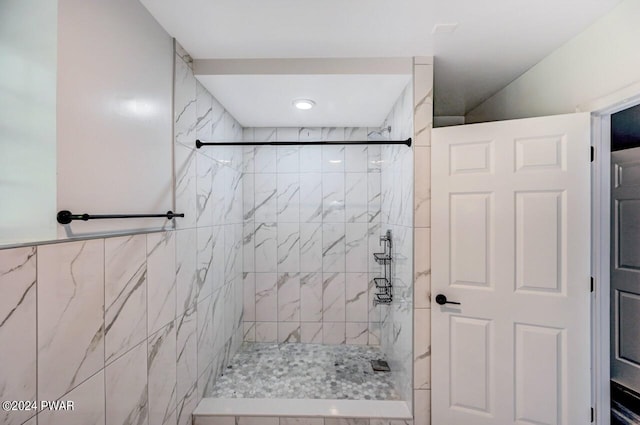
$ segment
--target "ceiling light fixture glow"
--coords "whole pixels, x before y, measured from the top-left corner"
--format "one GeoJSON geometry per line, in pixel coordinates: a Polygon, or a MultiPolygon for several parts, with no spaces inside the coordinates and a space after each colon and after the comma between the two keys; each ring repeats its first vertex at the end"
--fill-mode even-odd
{"type": "Polygon", "coordinates": [[[312,100],[308,99],[297,99],[293,101],[293,105],[298,109],[303,110],[308,110],[314,107],[316,103],[312,100]]]}

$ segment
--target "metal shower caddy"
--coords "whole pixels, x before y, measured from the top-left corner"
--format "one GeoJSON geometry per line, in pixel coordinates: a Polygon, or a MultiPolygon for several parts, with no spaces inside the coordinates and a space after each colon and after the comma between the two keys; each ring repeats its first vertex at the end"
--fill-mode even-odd
{"type": "Polygon", "coordinates": [[[381,304],[390,304],[393,298],[391,278],[392,274],[392,239],[391,230],[387,230],[385,235],[380,237],[380,242],[384,247],[384,252],[373,254],[375,261],[379,264],[383,265],[383,276],[374,278],[374,281],[377,291],[374,295],[373,302],[374,306],[381,304]]]}

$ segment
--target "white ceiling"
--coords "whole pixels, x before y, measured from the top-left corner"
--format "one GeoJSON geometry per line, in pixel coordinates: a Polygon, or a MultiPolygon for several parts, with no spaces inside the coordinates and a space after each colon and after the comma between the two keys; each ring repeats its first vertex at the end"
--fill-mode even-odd
{"type": "MultiPolygon", "coordinates": [[[[619,0],[307,0],[140,0],[164,28],[181,43],[194,58],[298,58],[435,56],[435,115],[462,115],[499,90],[616,5],[619,0]],[[453,34],[431,34],[434,24],[460,23],[453,34]]],[[[349,93],[336,93],[333,101],[340,104],[349,93]]],[[[319,86],[317,91],[324,92],[327,88],[319,86]]],[[[363,113],[354,109],[351,114],[363,113]]],[[[249,103],[242,108],[253,108],[249,103]]],[[[264,94],[265,88],[256,89],[264,94]]]]}
{"type": "Polygon", "coordinates": [[[198,79],[235,118],[245,127],[377,127],[381,125],[398,98],[411,79],[410,75],[197,75],[198,79]],[[317,103],[313,109],[304,111],[296,109],[292,104],[293,100],[298,98],[311,99],[317,103]]]}

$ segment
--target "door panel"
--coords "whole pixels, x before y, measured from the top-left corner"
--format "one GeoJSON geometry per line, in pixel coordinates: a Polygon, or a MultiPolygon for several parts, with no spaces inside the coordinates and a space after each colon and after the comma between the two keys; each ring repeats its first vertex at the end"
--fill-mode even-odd
{"type": "Polygon", "coordinates": [[[432,142],[432,331],[432,421],[434,425],[576,424],[588,423],[590,418],[590,151],[590,118],[588,114],[567,115],[433,129],[432,142]],[[435,303],[435,294],[445,294],[447,299],[462,304],[441,306],[435,303]]]}
{"type": "Polygon", "coordinates": [[[563,238],[562,208],[564,193],[555,191],[546,192],[515,192],[516,204],[515,208],[516,222],[516,291],[535,291],[541,293],[558,293],[562,291],[562,281],[561,268],[563,251],[562,246],[563,238]],[[546,229],[542,233],[539,229],[546,229]]]}
{"type": "Polygon", "coordinates": [[[529,424],[556,424],[561,423],[559,418],[560,408],[557,403],[565,396],[560,394],[563,387],[561,380],[564,374],[563,369],[565,361],[565,354],[562,346],[566,344],[562,330],[549,327],[515,324],[515,359],[516,405],[516,423],[529,424]]]}
{"type": "Polygon", "coordinates": [[[617,291],[618,297],[617,301],[619,313],[618,318],[618,322],[624,326],[619,326],[620,330],[619,347],[619,355],[620,359],[630,363],[636,367],[640,366],[640,344],[638,344],[638,335],[640,335],[640,323],[637,322],[640,315],[640,295],[622,291],[617,291]]]}
{"type": "Polygon", "coordinates": [[[615,151],[611,154],[612,162],[612,234],[611,285],[611,299],[612,303],[611,316],[611,380],[640,393],[640,325],[637,320],[640,315],[640,148],[615,151]]]}
{"type": "Polygon", "coordinates": [[[515,145],[516,172],[528,172],[565,169],[566,164],[564,160],[566,154],[566,137],[560,135],[555,136],[517,139],[515,145]]]}
{"type": "Polygon", "coordinates": [[[488,286],[490,281],[489,277],[490,271],[490,249],[488,245],[490,240],[490,223],[489,219],[491,196],[486,193],[478,193],[474,194],[452,194],[450,203],[451,213],[451,232],[450,236],[451,244],[451,285],[457,285],[488,286]]]}
{"type": "Polygon", "coordinates": [[[450,163],[450,175],[467,174],[483,174],[492,172],[492,142],[472,142],[461,144],[451,145],[451,150],[449,159],[450,163]]]}
{"type": "Polygon", "coordinates": [[[463,410],[471,410],[470,414],[490,413],[492,408],[489,397],[492,392],[489,379],[491,375],[490,366],[492,339],[490,326],[491,321],[480,319],[451,316],[450,321],[451,347],[452,354],[451,363],[451,406],[463,410]]]}
{"type": "Polygon", "coordinates": [[[640,223],[637,218],[640,218],[640,199],[633,199],[631,200],[617,200],[616,205],[618,213],[619,223],[618,238],[619,242],[618,249],[619,252],[617,266],[618,269],[640,269],[640,245],[638,242],[640,239],[640,223]]]}

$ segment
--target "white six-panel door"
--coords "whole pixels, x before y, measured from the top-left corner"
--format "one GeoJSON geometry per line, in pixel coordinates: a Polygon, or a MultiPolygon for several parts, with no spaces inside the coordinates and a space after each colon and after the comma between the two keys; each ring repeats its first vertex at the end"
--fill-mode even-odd
{"type": "Polygon", "coordinates": [[[433,129],[432,145],[432,425],[588,424],[590,419],[590,118],[588,114],[566,115],[433,129]],[[459,304],[438,305],[435,300],[438,293],[459,304]]]}

